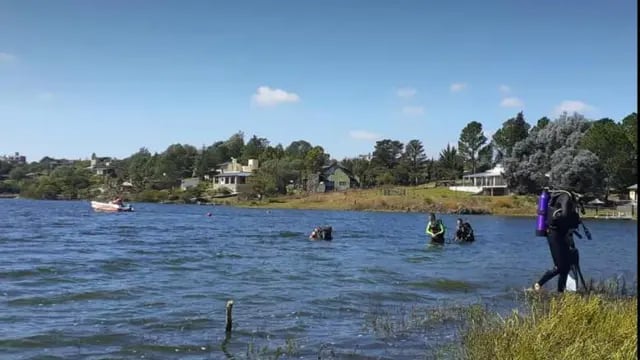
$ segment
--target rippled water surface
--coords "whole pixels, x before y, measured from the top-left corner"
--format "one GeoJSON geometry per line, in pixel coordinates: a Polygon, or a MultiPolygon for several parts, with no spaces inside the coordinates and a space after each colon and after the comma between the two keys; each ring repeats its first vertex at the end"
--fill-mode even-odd
{"type": "MultiPolygon", "coordinates": [[[[532,283],[552,264],[545,238],[534,238],[534,219],[485,216],[468,216],[476,232],[477,242],[469,245],[448,244],[442,248],[426,246],[424,214],[246,209],[179,205],[134,204],[137,212],[116,214],[92,213],[88,202],[59,202],[0,199],[0,359],[56,358],[65,359],[141,358],[154,359],[223,359],[227,356],[245,357],[249,346],[273,348],[293,343],[298,350],[295,358],[315,359],[326,348],[338,358],[362,359],[366,358],[407,359],[423,357],[427,348],[452,337],[454,330],[446,326],[418,334],[389,338],[371,330],[366,319],[375,311],[405,307],[481,302],[502,310],[514,305],[514,293],[532,283]],[[334,242],[309,242],[306,236],[315,225],[330,224],[334,229],[334,242]],[[225,302],[234,299],[234,331],[223,352],[225,302]]],[[[623,221],[587,221],[595,240],[577,240],[584,275],[598,279],[622,276],[633,281],[637,276],[637,222],[623,221]]],[[[455,227],[455,217],[442,217],[449,228],[455,227]]]]}

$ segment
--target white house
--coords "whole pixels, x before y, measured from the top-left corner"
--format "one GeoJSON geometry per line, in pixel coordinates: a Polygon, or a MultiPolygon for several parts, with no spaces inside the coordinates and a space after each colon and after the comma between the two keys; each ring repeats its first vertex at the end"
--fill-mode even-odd
{"type": "Polygon", "coordinates": [[[227,189],[233,194],[241,193],[250,191],[251,185],[247,183],[247,178],[253,175],[253,172],[259,168],[258,160],[254,159],[249,159],[247,165],[239,164],[234,157],[230,162],[223,163],[218,171],[218,174],[214,176],[213,183],[213,189],[216,190],[223,188],[227,189]]]}
{"type": "Polygon", "coordinates": [[[457,191],[470,192],[475,194],[479,194],[483,193],[491,195],[504,195],[508,194],[508,190],[506,181],[503,176],[504,170],[501,164],[497,164],[494,168],[481,173],[471,174],[463,176],[463,182],[462,186],[453,186],[449,187],[450,190],[457,191]]]}

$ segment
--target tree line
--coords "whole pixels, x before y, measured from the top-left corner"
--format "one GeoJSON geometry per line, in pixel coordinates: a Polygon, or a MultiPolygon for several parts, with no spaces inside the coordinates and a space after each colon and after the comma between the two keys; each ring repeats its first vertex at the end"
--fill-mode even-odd
{"type": "Polygon", "coordinates": [[[416,138],[405,143],[392,139],[383,139],[376,142],[370,154],[335,160],[321,146],[302,140],[293,141],[286,147],[255,135],[246,140],[243,132],[235,133],[228,138],[200,148],[186,144],[173,144],[161,153],[152,153],[144,147],[127,158],[112,161],[112,172],[107,176],[95,176],[88,169],[89,161],[63,162],[47,157],[37,162],[21,165],[0,161],[0,193],[20,193],[25,196],[41,198],[88,198],[95,195],[96,187],[116,187],[126,181],[131,183],[134,193],[175,189],[183,178],[194,177],[203,179],[212,177],[220,165],[234,158],[245,165],[248,159],[258,159],[260,167],[250,180],[255,194],[273,195],[286,193],[291,184],[300,187],[309,175],[319,173],[325,165],[336,163],[352,173],[362,188],[386,185],[419,185],[435,181],[460,179],[465,172],[474,173],[485,171],[499,163],[503,164],[505,177],[510,188],[518,194],[536,193],[549,184],[571,188],[587,193],[607,194],[609,190],[622,191],[637,181],[637,114],[633,113],[618,122],[608,118],[590,120],[579,114],[561,114],[557,119],[541,118],[533,126],[526,121],[522,111],[508,120],[489,138],[485,132],[481,122],[471,121],[461,130],[457,145],[447,145],[435,158],[426,156],[423,142],[416,138]]]}

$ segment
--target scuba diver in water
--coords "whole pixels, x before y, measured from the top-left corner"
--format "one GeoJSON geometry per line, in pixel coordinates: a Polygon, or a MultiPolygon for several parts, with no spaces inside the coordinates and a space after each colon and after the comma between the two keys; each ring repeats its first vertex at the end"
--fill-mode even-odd
{"type": "Polygon", "coordinates": [[[558,275],[557,292],[564,292],[570,270],[574,272],[574,276],[579,275],[584,287],[584,281],[579,266],[579,255],[573,239],[574,234],[581,237],[577,230],[581,223],[585,234],[589,240],[591,235],[580,219],[579,211],[584,214],[581,198],[579,194],[566,190],[549,190],[545,189],[540,197],[538,212],[538,223],[536,229],[536,236],[546,236],[553,261],[554,267],[543,274],[541,278],[534,284],[533,289],[537,291],[547,282],[558,275]]]}
{"type": "Polygon", "coordinates": [[[473,242],[475,239],[472,227],[468,222],[464,222],[461,218],[457,218],[457,223],[455,235],[455,240],[462,242],[473,242]]]}
{"type": "Polygon", "coordinates": [[[436,220],[436,217],[434,213],[430,213],[429,221],[426,228],[425,233],[431,236],[431,243],[440,244],[444,244],[445,240],[445,228],[441,220],[436,220]]]}
{"type": "Polygon", "coordinates": [[[324,240],[328,241],[332,240],[332,227],[330,226],[326,226],[322,227],[316,227],[311,233],[309,237],[310,240],[324,240]]]}

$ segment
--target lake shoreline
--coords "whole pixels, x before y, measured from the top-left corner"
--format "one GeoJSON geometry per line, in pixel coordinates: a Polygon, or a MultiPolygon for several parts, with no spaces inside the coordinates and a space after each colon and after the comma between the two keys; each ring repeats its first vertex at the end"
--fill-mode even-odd
{"type": "MultiPolygon", "coordinates": [[[[127,203],[172,204],[187,204],[205,206],[229,206],[239,208],[274,210],[278,209],[299,210],[351,211],[387,213],[430,213],[461,216],[476,215],[499,216],[521,218],[536,218],[537,200],[535,196],[519,196],[515,195],[499,196],[479,196],[439,189],[435,191],[431,188],[427,189],[407,188],[417,193],[410,195],[379,195],[380,189],[356,190],[332,193],[272,197],[261,200],[240,200],[236,197],[213,199],[209,202],[190,203],[178,200],[148,201],[139,201],[135,199],[125,199],[127,203]]],[[[637,214],[631,217],[617,216],[610,215],[612,210],[600,209],[599,214],[593,209],[587,209],[586,214],[580,217],[590,220],[624,220],[637,221],[637,214]]],[[[0,197],[0,200],[13,200],[20,199],[40,201],[44,199],[35,199],[18,196],[13,197],[0,197]]],[[[91,201],[91,199],[57,200],[51,199],[50,201],[91,201]]]]}
{"type": "MultiPolygon", "coordinates": [[[[309,210],[329,210],[406,213],[430,213],[465,216],[470,215],[485,215],[536,218],[537,196],[510,195],[504,196],[482,196],[462,193],[440,188],[421,188],[409,187],[397,189],[389,195],[384,195],[390,190],[382,189],[354,190],[343,192],[317,194],[281,196],[258,201],[242,200],[235,198],[214,200],[213,204],[245,208],[274,209],[309,210]]],[[[594,209],[587,209],[582,219],[613,220],[632,220],[637,221],[637,215],[630,217],[611,216],[610,210],[600,208],[599,213],[594,209]]]]}

